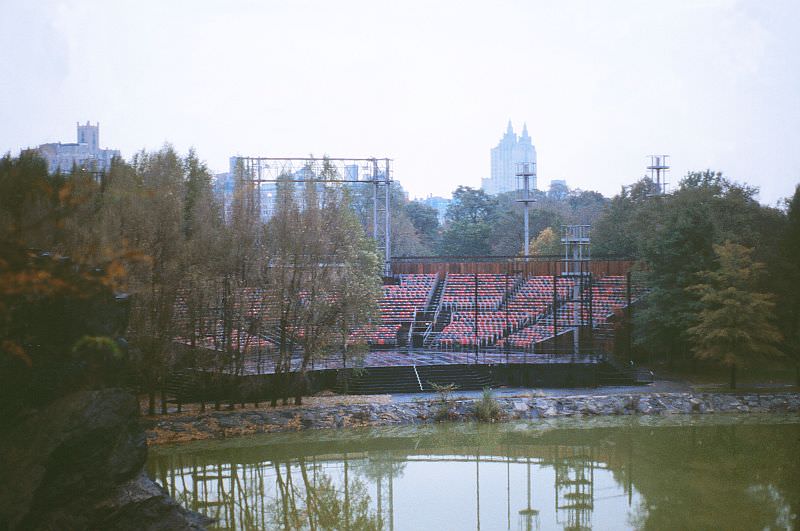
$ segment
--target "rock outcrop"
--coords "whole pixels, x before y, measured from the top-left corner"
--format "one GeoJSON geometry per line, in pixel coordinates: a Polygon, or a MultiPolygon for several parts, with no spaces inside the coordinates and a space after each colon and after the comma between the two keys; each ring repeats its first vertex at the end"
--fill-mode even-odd
{"type": "Polygon", "coordinates": [[[82,391],[62,398],[28,417],[0,439],[0,529],[137,529],[172,529],[185,530],[202,529],[208,522],[203,516],[188,512],[167,496],[166,492],[143,473],[147,452],[145,437],[139,422],[139,408],[135,397],[121,390],[108,389],[96,391],[82,391]]]}

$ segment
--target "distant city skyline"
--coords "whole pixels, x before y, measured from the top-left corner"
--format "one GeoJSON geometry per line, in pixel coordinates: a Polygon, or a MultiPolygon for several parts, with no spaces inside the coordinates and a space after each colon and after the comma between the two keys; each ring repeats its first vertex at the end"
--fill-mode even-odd
{"type": "Polygon", "coordinates": [[[481,188],[488,194],[493,195],[517,190],[522,184],[517,182],[518,163],[532,163],[532,166],[526,166],[526,171],[533,171],[532,180],[529,184],[531,190],[537,189],[536,163],[536,151],[527,128],[527,123],[523,123],[522,134],[518,137],[514,131],[512,121],[509,120],[504,134],[497,145],[490,150],[490,176],[481,180],[481,188]]]}
{"type": "Polygon", "coordinates": [[[553,179],[566,179],[572,187],[612,195],[646,174],[649,154],[670,154],[672,186],[690,170],[714,169],[737,181],[760,187],[760,201],[770,205],[791,194],[800,179],[800,110],[796,100],[800,84],[800,4],[792,1],[688,0],[657,4],[627,0],[616,2],[436,2],[375,3],[364,0],[278,2],[246,0],[109,3],[98,0],[5,1],[0,26],[0,152],[18,153],[20,149],[72,138],[76,120],[102,122],[104,139],[127,159],[141,149],[154,150],[170,141],[181,154],[193,147],[214,173],[225,172],[231,155],[291,157],[295,156],[392,157],[395,175],[412,197],[448,196],[459,184],[479,188],[487,172],[487,149],[497,144],[497,132],[509,119],[526,120],[537,149],[539,189],[553,179]]]}

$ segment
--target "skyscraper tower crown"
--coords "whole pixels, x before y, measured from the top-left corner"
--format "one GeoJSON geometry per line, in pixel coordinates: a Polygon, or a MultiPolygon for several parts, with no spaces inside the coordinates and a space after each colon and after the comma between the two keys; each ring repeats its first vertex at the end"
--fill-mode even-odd
{"type": "MultiPolygon", "coordinates": [[[[536,151],[528,132],[526,122],[523,126],[522,133],[518,138],[514,131],[510,119],[506,131],[497,146],[491,149],[491,172],[489,178],[482,179],[482,189],[488,194],[492,195],[514,191],[516,187],[516,165],[520,162],[531,162],[536,163],[536,151]]],[[[536,180],[535,175],[531,187],[536,190],[536,180]]]]}

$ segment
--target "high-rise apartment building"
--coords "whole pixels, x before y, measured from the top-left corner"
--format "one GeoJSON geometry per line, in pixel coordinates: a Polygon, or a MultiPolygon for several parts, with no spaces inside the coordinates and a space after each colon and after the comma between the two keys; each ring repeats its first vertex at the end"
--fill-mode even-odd
{"type": "Polygon", "coordinates": [[[49,143],[40,145],[37,149],[40,154],[47,162],[49,172],[53,174],[57,171],[68,172],[72,170],[73,166],[91,171],[107,171],[110,167],[113,157],[120,157],[120,150],[99,149],[99,123],[91,126],[88,121],[84,126],[77,122],[77,143],[49,143]]]}
{"type": "MultiPolygon", "coordinates": [[[[491,150],[491,174],[489,178],[483,178],[481,187],[487,194],[494,195],[501,193],[517,190],[516,177],[516,165],[520,162],[531,162],[536,163],[536,150],[528,133],[526,124],[523,125],[522,134],[518,137],[514,131],[510,120],[506,132],[496,147],[491,150]]],[[[536,189],[536,175],[530,184],[532,189],[536,189]]]]}

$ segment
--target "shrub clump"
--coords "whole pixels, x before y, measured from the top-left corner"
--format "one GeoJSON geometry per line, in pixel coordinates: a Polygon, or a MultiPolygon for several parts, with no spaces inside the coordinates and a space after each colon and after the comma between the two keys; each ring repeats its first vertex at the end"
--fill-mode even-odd
{"type": "Polygon", "coordinates": [[[429,382],[434,391],[438,394],[438,406],[434,416],[436,421],[440,421],[453,420],[456,416],[452,411],[452,393],[458,389],[458,386],[452,383],[444,385],[441,385],[434,382],[429,382]]]}
{"type": "Polygon", "coordinates": [[[475,404],[475,415],[478,420],[484,422],[494,422],[498,420],[502,417],[502,410],[500,405],[494,397],[490,388],[486,387],[483,391],[483,395],[480,401],[475,404]]]}

